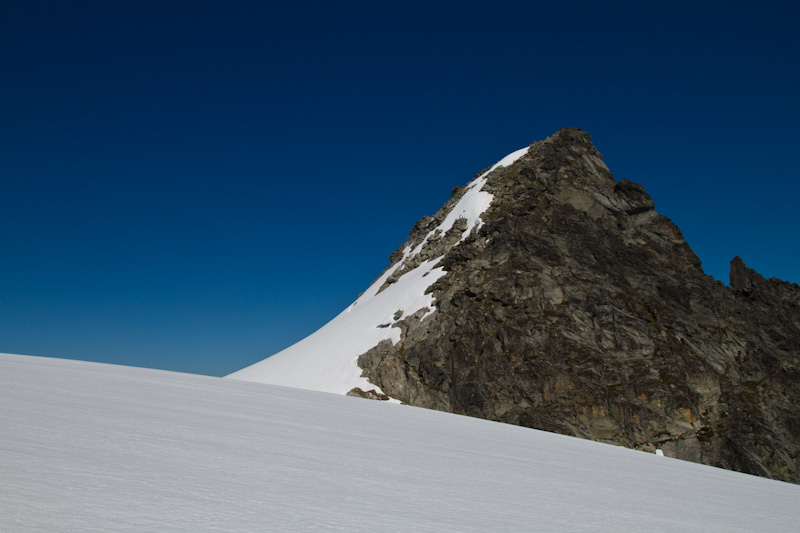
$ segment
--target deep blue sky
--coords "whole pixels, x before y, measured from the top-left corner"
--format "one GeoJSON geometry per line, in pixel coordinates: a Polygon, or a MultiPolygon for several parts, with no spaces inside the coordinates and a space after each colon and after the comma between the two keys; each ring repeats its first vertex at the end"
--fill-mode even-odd
{"type": "Polygon", "coordinates": [[[256,362],[313,332],[354,300],[388,264],[388,255],[404,241],[413,223],[439,209],[453,188],[509,153],[568,125],[587,129],[614,174],[644,184],[661,212],[676,221],[712,276],[727,282],[728,261],[736,255],[765,275],[800,283],[798,223],[800,122],[800,10],[795,2],[631,3],[414,1],[395,2],[141,1],[48,2],[4,0],[0,10],[0,352],[63,357],[220,375],[256,362]]]}

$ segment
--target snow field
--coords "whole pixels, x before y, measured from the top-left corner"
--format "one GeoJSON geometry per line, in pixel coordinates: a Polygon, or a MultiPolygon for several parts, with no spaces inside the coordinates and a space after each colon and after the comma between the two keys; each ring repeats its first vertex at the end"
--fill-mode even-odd
{"type": "Polygon", "coordinates": [[[505,532],[659,531],[706,532],[796,531],[800,518],[800,487],[770,480],[549,433],[423,409],[322,393],[209,377],[55,359],[0,355],[0,530],[9,532],[74,531],[131,532],[264,531],[505,532]]]}

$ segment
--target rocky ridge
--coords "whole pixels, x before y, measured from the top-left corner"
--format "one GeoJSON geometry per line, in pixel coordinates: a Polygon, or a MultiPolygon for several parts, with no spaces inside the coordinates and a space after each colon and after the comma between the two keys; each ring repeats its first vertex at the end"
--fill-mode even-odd
{"type": "Polygon", "coordinates": [[[762,277],[737,258],[732,261],[730,288],[703,273],[700,262],[675,225],[654,210],[654,203],[641,185],[625,180],[616,181],[584,131],[568,127],[533,145],[512,164],[487,171],[482,190],[494,196],[479,225],[470,227],[460,218],[445,232],[436,231],[469,188],[454,188],[452,198],[435,216],[422,218],[412,229],[408,241],[391,256],[393,272],[383,284],[382,291],[423,261],[437,259],[446,272],[427,289],[435,298],[436,312],[421,311],[390,324],[401,329],[400,342],[384,341],[357,358],[364,375],[388,395],[409,404],[526,426],[648,451],[662,450],[669,456],[796,483],[800,482],[800,286],[762,277]]]}

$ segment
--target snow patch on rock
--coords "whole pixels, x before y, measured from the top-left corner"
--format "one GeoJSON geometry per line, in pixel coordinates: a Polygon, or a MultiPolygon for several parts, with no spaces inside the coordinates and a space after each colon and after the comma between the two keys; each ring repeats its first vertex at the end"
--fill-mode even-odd
{"type": "Polygon", "coordinates": [[[415,247],[409,256],[414,256],[422,250],[425,245],[435,234],[443,235],[452,229],[457,220],[464,219],[468,222],[459,242],[463,242],[477,227],[478,231],[483,225],[482,214],[490,207],[495,195],[482,190],[488,178],[489,174],[498,168],[510,166],[528,152],[529,146],[516,151],[504,157],[488,170],[476,178],[466,186],[466,192],[437,227],[430,231],[419,245],[415,247]]]}

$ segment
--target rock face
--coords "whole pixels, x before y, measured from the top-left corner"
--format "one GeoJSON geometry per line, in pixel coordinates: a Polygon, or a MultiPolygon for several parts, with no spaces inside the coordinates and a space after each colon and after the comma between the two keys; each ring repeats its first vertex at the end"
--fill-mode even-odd
{"type": "Polygon", "coordinates": [[[390,396],[410,404],[484,418],[650,451],[661,449],[669,456],[796,483],[800,482],[800,286],[760,276],[737,258],[732,261],[730,288],[704,274],[699,260],[672,221],[658,214],[642,186],[626,180],[615,181],[585,132],[570,127],[532,146],[515,164],[490,172],[484,189],[495,197],[481,217],[484,224],[463,239],[466,225],[456,223],[446,234],[429,236],[465,191],[458,187],[440,212],[415,224],[408,241],[390,259],[409,263],[395,272],[407,271],[423,260],[438,257],[447,273],[430,287],[436,303],[436,313],[420,312],[393,325],[403,329],[400,342],[383,341],[357,359],[366,377],[390,396]],[[421,245],[420,253],[409,257],[407,250],[421,245]]]}

